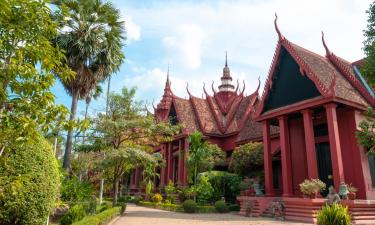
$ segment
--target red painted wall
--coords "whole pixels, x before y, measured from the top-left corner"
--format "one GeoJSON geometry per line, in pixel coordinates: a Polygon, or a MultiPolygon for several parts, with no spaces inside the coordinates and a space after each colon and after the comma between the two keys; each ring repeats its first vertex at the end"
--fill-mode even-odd
{"type": "Polygon", "coordinates": [[[299,184],[303,182],[306,179],[307,175],[306,157],[305,146],[304,131],[303,122],[302,118],[293,119],[289,120],[289,129],[290,145],[290,149],[292,165],[292,174],[293,178],[292,179],[293,191],[295,195],[300,195],[299,184]]]}

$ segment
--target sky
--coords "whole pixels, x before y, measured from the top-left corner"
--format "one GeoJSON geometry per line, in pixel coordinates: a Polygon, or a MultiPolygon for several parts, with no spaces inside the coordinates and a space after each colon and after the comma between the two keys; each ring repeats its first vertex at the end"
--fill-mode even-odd
{"type": "MultiPolygon", "coordinates": [[[[163,93],[168,66],[173,93],[181,97],[188,97],[186,86],[188,81],[190,91],[194,96],[202,97],[204,81],[209,87],[214,80],[215,88],[219,84],[225,61],[225,51],[228,55],[228,63],[233,80],[245,81],[246,87],[245,93],[250,94],[255,91],[260,77],[262,87],[267,77],[277,42],[278,37],[273,24],[276,12],[278,16],[278,26],[282,34],[292,42],[319,54],[324,55],[325,51],[321,41],[321,31],[324,31],[326,43],[332,52],[349,61],[354,61],[363,58],[363,31],[366,27],[367,16],[366,12],[371,2],[370,0],[316,0],[312,1],[302,0],[184,0],[112,0],[113,5],[120,9],[127,31],[126,47],[122,48],[127,58],[118,72],[112,76],[111,91],[118,92],[124,87],[137,87],[137,100],[144,100],[151,111],[153,100],[157,104],[163,93]]],[[[53,90],[56,97],[56,102],[65,105],[70,109],[71,99],[64,90],[61,84],[57,80],[53,90]]],[[[105,110],[105,93],[99,99],[93,101],[89,113],[94,114],[105,110]]],[[[83,115],[84,107],[84,101],[79,102],[78,115],[83,115]]],[[[102,85],[106,91],[107,82],[102,85]]],[[[211,88],[207,88],[207,92],[211,93],[211,88]]]]}

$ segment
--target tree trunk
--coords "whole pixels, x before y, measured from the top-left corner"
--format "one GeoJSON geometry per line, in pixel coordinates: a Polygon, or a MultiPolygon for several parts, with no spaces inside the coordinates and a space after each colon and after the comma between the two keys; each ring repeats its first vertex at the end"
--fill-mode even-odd
{"type": "Polygon", "coordinates": [[[114,207],[117,203],[118,195],[119,180],[118,178],[114,178],[113,185],[114,193],[113,198],[113,202],[112,203],[114,207]]]}
{"type": "MultiPolygon", "coordinates": [[[[73,127],[70,127],[68,131],[68,133],[65,151],[64,157],[63,168],[68,169],[70,166],[70,156],[72,151],[73,137],[73,127]]],[[[69,122],[72,123],[75,119],[77,108],[78,98],[77,94],[74,93],[72,97],[71,112],[69,122]]]]}
{"type": "Polygon", "coordinates": [[[99,199],[99,203],[101,206],[103,199],[104,185],[104,180],[103,177],[100,181],[100,188],[99,199]]]}
{"type": "Polygon", "coordinates": [[[106,115],[108,115],[109,105],[109,100],[110,88],[111,76],[109,76],[108,79],[107,93],[106,102],[106,115]]]}
{"type": "MultiPolygon", "coordinates": [[[[88,111],[90,103],[91,102],[86,102],[85,114],[84,119],[86,120],[88,115],[88,111]]],[[[82,140],[82,144],[85,144],[86,135],[86,131],[84,131],[83,134],[82,140]]]]}

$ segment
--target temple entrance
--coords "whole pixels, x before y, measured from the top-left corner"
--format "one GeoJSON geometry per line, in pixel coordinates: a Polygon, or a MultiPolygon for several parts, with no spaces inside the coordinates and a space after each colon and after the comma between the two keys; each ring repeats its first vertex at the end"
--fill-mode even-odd
{"type": "Polygon", "coordinates": [[[327,189],[323,191],[322,190],[321,195],[325,197],[328,193],[328,188],[332,185],[334,185],[333,180],[332,164],[330,154],[330,149],[329,142],[323,142],[321,143],[316,143],[316,150],[317,162],[319,178],[321,180],[326,184],[327,189]]]}

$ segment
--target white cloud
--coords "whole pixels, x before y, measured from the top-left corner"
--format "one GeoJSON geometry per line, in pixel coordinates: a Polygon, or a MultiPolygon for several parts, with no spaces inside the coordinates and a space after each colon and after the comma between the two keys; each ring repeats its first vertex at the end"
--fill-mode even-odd
{"type": "Polygon", "coordinates": [[[128,44],[134,41],[138,41],[140,39],[141,35],[141,27],[133,21],[132,17],[127,15],[123,18],[125,18],[125,22],[126,32],[127,40],[128,44]]]}
{"type": "Polygon", "coordinates": [[[215,80],[215,87],[218,84],[224,62],[224,54],[227,49],[229,63],[234,81],[237,77],[246,81],[246,88],[248,95],[256,89],[258,75],[264,81],[267,76],[277,41],[277,35],[274,29],[274,12],[278,13],[279,19],[278,24],[282,33],[291,41],[317,53],[324,55],[324,49],[321,42],[321,29],[325,32],[327,44],[334,53],[350,61],[355,61],[363,56],[362,43],[364,39],[362,31],[366,26],[367,16],[365,12],[372,0],[318,0],[312,1],[290,0],[278,0],[256,1],[239,0],[235,1],[205,1],[199,2],[155,1],[147,7],[125,6],[129,16],[137,21],[138,27],[142,27],[142,40],[149,40],[153,43],[146,43],[142,53],[146,55],[152,52],[159,51],[151,65],[139,61],[135,63],[144,70],[133,69],[127,81],[132,82],[137,85],[144,98],[149,99],[161,97],[166,75],[166,63],[170,62],[173,68],[171,72],[172,87],[174,92],[181,97],[186,97],[186,82],[189,82],[191,92],[197,96],[201,96],[203,83],[206,82],[207,90],[211,90],[211,80],[215,80]],[[164,47],[165,51],[160,51],[160,46],[164,47]],[[165,70],[158,69],[165,65],[165,70]]]}
{"type": "Polygon", "coordinates": [[[193,24],[183,24],[178,27],[174,36],[168,36],[163,38],[163,42],[164,44],[170,52],[169,55],[178,55],[181,64],[187,66],[188,68],[195,69],[199,68],[201,64],[201,47],[204,37],[204,33],[202,29],[198,26],[193,24]]]}

